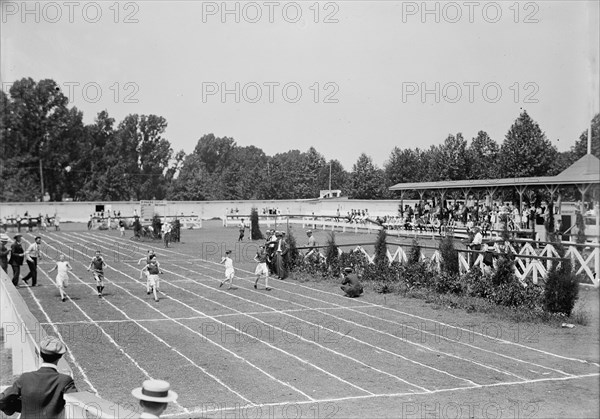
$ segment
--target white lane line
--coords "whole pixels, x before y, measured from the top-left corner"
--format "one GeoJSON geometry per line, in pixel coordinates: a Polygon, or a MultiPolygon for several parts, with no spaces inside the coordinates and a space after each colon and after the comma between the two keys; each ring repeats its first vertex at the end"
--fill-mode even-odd
{"type": "MultiPolygon", "coordinates": [[[[424,391],[428,391],[428,389],[408,381],[396,375],[387,372],[345,354],[339,352],[313,341],[300,336],[296,335],[299,339],[308,343],[319,347],[336,355],[350,360],[361,365],[379,373],[390,377],[394,379],[424,391]]],[[[269,324],[256,317],[240,311],[230,308],[240,314],[253,319],[261,323],[271,327],[276,330],[279,330],[285,333],[289,333],[286,330],[269,324]]],[[[175,285],[171,285],[193,295],[222,306],[229,308],[229,307],[215,301],[206,299],[205,297],[193,292],[175,285]]],[[[268,308],[271,308],[263,304],[246,299],[238,296],[233,297],[268,308]]],[[[334,375],[331,375],[345,382],[366,392],[370,393],[370,392],[344,380],[334,375]]],[[[215,289],[204,284],[197,282],[197,284],[214,291],[215,289]]],[[[297,319],[308,324],[317,325],[298,318],[297,319]]],[[[471,380],[462,379],[474,384],[471,380]]],[[[183,276],[173,272],[172,273],[178,276],[183,276]]],[[[396,355],[404,359],[407,359],[397,354],[396,355]]],[[[162,270],[168,271],[163,266],[162,270]]],[[[165,280],[166,285],[170,283],[165,280]]],[[[274,311],[279,312],[279,310],[272,309],[274,311]]],[[[455,378],[461,379],[462,378],[453,376],[455,378]]],[[[245,333],[242,330],[241,333],[245,333]]],[[[309,364],[314,366],[313,364],[309,363],[309,364]]],[[[179,302],[183,304],[185,303],[179,302]]],[[[452,374],[446,373],[450,375],[452,374]]]]}
{"type": "MultiPolygon", "coordinates": [[[[281,402],[262,404],[254,406],[239,406],[216,409],[198,409],[190,412],[191,415],[201,415],[230,412],[234,410],[250,417],[254,411],[245,412],[249,409],[257,409],[265,407],[273,407],[286,406],[291,404],[296,405],[303,405],[317,403],[336,403],[355,400],[363,400],[387,398],[399,398],[408,396],[412,397],[420,395],[429,395],[440,394],[458,391],[470,391],[487,388],[534,384],[534,383],[545,382],[562,381],[588,378],[600,376],[598,373],[589,374],[567,377],[543,378],[524,381],[487,384],[474,387],[460,387],[434,390],[430,392],[415,393],[411,392],[399,393],[387,393],[370,395],[352,396],[337,398],[320,399],[313,402],[308,401],[292,402],[281,402]]],[[[176,414],[167,414],[160,417],[172,417],[177,416],[176,414]]],[[[228,417],[222,415],[219,417],[228,417]]]]}
{"type": "MultiPolygon", "coordinates": [[[[443,370],[433,367],[378,346],[369,343],[351,336],[329,328],[324,325],[319,325],[309,321],[290,314],[288,310],[273,310],[277,313],[282,314],[307,324],[318,328],[320,327],[344,338],[348,338],[357,342],[406,361],[451,377],[456,379],[465,381],[473,385],[478,385],[478,384],[466,378],[457,376],[443,370]]],[[[269,299],[273,299],[305,307],[302,310],[310,309],[310,307],[302,305],[302,304],[278,298],[270,294],[266,294],[260,293],[260,295],[266,295],[269,299]]],[[[234,295],[234,297],[244,301],[254,303],[264,307],[270,308],[270,306],[247,299],[237,295],[234,295]]],[[[331,316],[343,321],[363,327],[367,327],[352,322],[336,316],[331,316]]],[[[318,309],[312,309],[309,311],[316,311],[324,315],[330,315],[327,313],[323,312],[318,309]]],[[[258,291],[248,289],[252,293],[258,293],[258,291]]],[[[404,381],[408,384],[419,387],[417,385],[404,381]]],[[[447,355],[452,356],[441,351],[436,351],[447,355]]],[[[338,354],[337,352],[329,348],[326,348],[338,354]]],[[[380,332],[375,329],[371,329],[377,332],[380,332]]],[[[432,351],[435,351],[433,349],[427,348],[432,351]]],[[[375,367],[371,367],[378,371],[375,367]]],[[[505,373],[513,376],[513,374],[505,373]]],[[[392,376],[399,378],[393,374],[392,376]]],[[[209,276],[204,274],[202,275],[209,276]]],[[[497,370],[495,371],[502,372],[497,370]]]]}
{"type": "MultiPolygon", "coordinates": [[[[135,319],[130,320],[128,319],[119,319],[95,320],[96,323],[129,323],[133,321],[142,322],[155,322],[177,320],[183,321],[186,320],[206,319],[205,315],[200,316],[179,317],[161,318],[135,319]]],[[[337,310],[346,309],[343,307],[329,307],[325,308],[292,309],[282,310],[280,312],[268,311],[249,312],[248,314],[257,315],[279,314],[281,312],[285,313],[290,312],[306,312],[324,310],[337,310]]],[[[78,321],[54,322],[49,323],[47,322],[40,322],[41,325],[52,325],[87,324],[91,322],[83,320],[78,321]]],[[[225,314],[221,314],[213,315],[213,317],[218,318],[241,316],[239,313],[227,313],[225,314]]],[[[174,282],[173,280],[168,282],[174,282]]]]}
{"type": "MultiPolygon", "coordinates": [[[[135,298],[143,302],[151,308],[167,318],[185,328],[194,334],[200,336],[210,343],[229,353],[265,375],[271,379],[295,391],[310,400],[314,400],[312,397],[291,385],[273,376],[236,353],[213,341],[182,323],[174,320],[143,300],[133,294],[125,288],[119,285],[115,282],[111,282],[116,286],[135,298]]],[[[254,404],[240,394],[231,389],[224,383],[215,376],[206,372],[207,374],[247,402],[254,404]]],[[[176,302],[185,306],[202,315],[207,319],[212,319],[211,317],[169,296],[161,291],[161,293],[176,302]]],[[[143,282],[135,279],[121,271],[109,266],[109,268],[138,284],[145,286],[143,282]]],[[[182,354],[176,349],[149,331],[147,331],[184,357],[193,363],[189,358],[182,354]]],[[[239,332],[239,330],[215,319],[213,320],[239,332]]],[[[263,343],[269,345],[267,342],[263,342],[248,334],[246,335],[263,343]]],[[[140,324],[139,326],[145,330],[148,330],[140,324]]],[[[85,243],[80,243],[86,247],[85,243]]],[[[197,367],[203,370],[202,367],[197,367]]],[[[123,312],[126,317],[128,316],[123,312]]],[[[285,353],[282,349],[281,351],[285,353]]]]}
{"type": "MultiPolygon", "coordinates": [[[[312,309],[320,313],[354,325],[368,329],[381,334],[385,334],[409,344],[416,346],[429,351],[442,354],[452,358],[458,359],[462,361],[471,363],[490,370],[517,378],[523,380],[527,379],[511,372],[499,369],[490,365],[485,364],[466,358],[439,350],[400,338],[383,331],[366,326],[360,324],[331,314],[322,312],[317,309],[312,309]]],[[[372,345],[366,342],[353,337],[344,335],[344,336],[355,340],[363,344],[374,347],[379,350],[389,353],[395,356],[424,367],[452,377],[458,379],[477,385],[478,384],[466,378],[454,375],[444,370],[439,369],[390,351],[383,348],[372,345]]],[[[303,307],[311,308],[302,304],[278,298],[270,294],[262,294],[271,299],[275,299],[303,307]]],[[[214,280],[219,280],[202,273],[186,268],[182,268],[196,274],[200,274],[214,280]]],[[[294,316],[290,316],[308,324],[315,326],[320,326],[305,320],[294,316]]],[[[323,326],[323,328],[340,335],[343,334],[323,326]]],[[[336,309],[349,309],[349,307],[337,305],[336,309]]],[[[246,301],[250,301],[236,295],[235,297],[246,301]]],[[[322,301],[308,296],[308,298],[321,302],[322,301]]],[[[252,302],[266,307],[270,307],[262,304],[251,301],[252,302]]],[[[289,293],[291,292],[279,288],[279,290],[289,293]]],[[[286,315],[287,313],[283,311],[276,311],[286,315]]],[[[370,316],[370,315],[359,312],[361,315],[370,316]]],[[[249,292],[257,292],[249,288],[249,292]]],[[[210,267],[206,267],[208,269],[217,271],[210,267]]]]}
{"type": "MultiPolygon", "coordinates": [[[[403,325],[408,329],[414,330],[421,333],[433,336],[457,344],[463,345],[474,349],[493,354],[497,356],[509,359],[513,361],[520,362],[556,372],[566,376],[570,376],[574,375],[558,369],[546,366],[507,355],[471,344],[450,339],[446,337],[435,334],[422,329],[418,329],[407,325],[403,325]]],[[[468,331],[481,336],[486,336],[486,335],[466,329],[449,325],[445,323],[407,313],[395,309],[368,302],[364,302],[369,305],[361,308],[382,308],[394,311],[403,314],[425,320],[429,320],[436,323],[463,331],[468,331]]],[[[600,366],[600,364],[594,363],[579,359],[565,357],[520,344],[496,338],[488,337],[491,340],[495,340],[501,343],[509,343],[514,344],[523,348],[530,349],[560,358],[596,366],[600,366]]],[[[370,317],[396,325],[397,322],[363,312],[353,308],[347,308],[348,310],[370,317]]],[[[329,292],[307,287],[300,284],[296,284],[291,282],[286,282],[288,284],[327,294],[333,295],[339,298],[344,298],[343,296],[329,292]]],[[[312,297],[293,293],[312,300],[323,301],[312,297]]],[[[326,302],[340,307],[345,307],[335,303],[326,302]]],[[[206,261],[209,263],[218,265],[216,262],[206,261]]],[[[283,291],[291,292],[278,288],[283,291]]]]}
{"type": "MultiPolygon", "coordinates": [[[[147,379],[153,379],[153,377],[130,355],[125,351],[121,345],[120,345],[95,321],[74,301],[73,301],[69,295],[67,297],[74,306],[87,318],[90,323],[97,327],[118,350],[133,363],[133,365],[141,371],[147,379]]],[[[82,284],[88,285],[90,289],[94,290],[93,286],[84,282],[79,276],[75,274],[72,271],[68,273],[79,280],[82,284]]],[[[179,402],[175,401],[174,404],[179,407],[180,411],[186,413],[188,410],[179,404],[179,402]]],[[[53,285],[57,286],[57,285],[46,272],[42,270],[44,274],[53,285]]],[[[48,246],[53,248],[59,252],[60,251],[52,246],[48,246]]],[[[114,307],[111,302],[109,304],[114,307]]]]}
{"type": "MultiPolygon", "coordinates": [[[[66,343],[65,339],[59,331],[57,327],[51,323],[46,323],[46,324],[50,324],[53,330],[56,335],[63,343],[67,348],[67,355],[70,359],[70,363],[75,366],[82,376],[89,387],[92,391],[97,397],[101,397],[97,390],[94,386],[89,379],[87,375],[81,366],[77,361],[72,351],[66,343]]],[[[38,307],[45,317],[48,322],[52,322],[50,318],[38,299],[29,287],[28,292],[36,303],[38,307]]]]}

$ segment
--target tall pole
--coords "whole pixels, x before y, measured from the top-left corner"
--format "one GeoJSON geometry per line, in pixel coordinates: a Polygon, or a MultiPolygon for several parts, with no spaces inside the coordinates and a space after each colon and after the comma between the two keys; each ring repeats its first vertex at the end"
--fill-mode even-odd
{"type": "Polygon", "coordinates": [[[39,165],[40,176],[41,188],[41,195],[40,202],[44,202],[44,184],[43,173],[42,160],[40,156],[39,165]]]}
{"type": "Polygon", "coordinates": [[[329,193],[331,197],[331,185],[332,169],[332,165],[330,161],[329,170],[330,168],[329,173],[329,193]]]}

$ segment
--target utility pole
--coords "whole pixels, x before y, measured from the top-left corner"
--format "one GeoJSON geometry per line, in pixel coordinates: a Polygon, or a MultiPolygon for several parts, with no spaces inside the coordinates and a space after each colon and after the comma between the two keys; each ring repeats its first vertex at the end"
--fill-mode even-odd
{"type": "Polygon", "coordinates": [[[331,196],[331,186],[332,188],[331,184],[332,170],[332,164],[330,161],[329,167],[330,171],[329,169],[329,192],[331,196]]]}

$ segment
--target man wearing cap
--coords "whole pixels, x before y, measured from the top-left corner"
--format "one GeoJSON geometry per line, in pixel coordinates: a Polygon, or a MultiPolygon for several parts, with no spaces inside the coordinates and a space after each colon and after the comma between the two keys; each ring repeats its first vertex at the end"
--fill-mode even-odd
{"type": "Polygon", "coordinates": [[[9,240],[9,238],[6,234],[2,233],[4,234],[0,234],[0,266],[4,271],[4,272],[8,274],[8,258],[9,250],[6,246],[9,240]]]}
{"type": "Polygon", "coordinates": [[[40,247],[41,241],[41,236],[36,236],[33,242],[28,248],[25,254],[25,260],[29,268],[29,273],[22,280],[26,282],[31,278],[32,282],[31,286],[34,287],[37,285],[37,269],[38,261],[41,257],[41,251],[40,247]]]}
{"type": "Polygon", "coordinates": [[[287,272],[285,264],[285,257],[287,253],[288,248],[286,243],[283,237],[283,233],[279,231],[276,234],[276,238],[274,258],[274,264],[275,270],[277,274],[278,279],[285,279],[287,276],[287,272]]]}
{"type": "Polygon", "coordinates": [[[13,276],[12,280],[14,287],[18,286],[18,284],[20,277],[20,270],[23,263],[25,252],[22,246],[21,237],[20,233],[14,236],[14,242],[11,246],[10,256],[9,263],[11,265],[13,272],[13,276]]]}
{"type": "Polygon", "coordinates": [[[0,394],[0,410],[9,415],[16,411],[21,413],[21,418],[55,418],[62,417],[65,405],[64,393],[78,392],[72,377],[58,372],[57,365],[59,360],[66,351],[66,347],[60,340],[53,336],[47,336],[40,343],[40,352],[43,363],[37,371],[23,373],[9,388],[0,394]]]}
{"type": "Polygon", "coordinates": [[[170,390],[170,385],[168,382],[161,380],[147,380],[143,382],[142,386],[131,391],[133,396],[140,401],[139,403],[142,409],[142,412],[139,417],[141,419],[146,419],[159,418],[162,413],[166,410],[168,403],[177,400],[178,396],[174,391],[170,390]]]}
{"type": "Polygon", "coordinates": [[[311,230],[309,230],[306,232],[308,239],[307,246],[309,249],[307,253],[304,258],[305,260],[309,257],[315,252],[316,242],[311,230]]]}
{"type": "Polygon", "coordinates": [[[352,298],[356,298],[363,293],[363,287],[358,279],[357,275],[352,273],[353,271],[351,267],[346,267],[344,270],[344,279],[340,288],[345,292],[345,296],[352,298]]]}

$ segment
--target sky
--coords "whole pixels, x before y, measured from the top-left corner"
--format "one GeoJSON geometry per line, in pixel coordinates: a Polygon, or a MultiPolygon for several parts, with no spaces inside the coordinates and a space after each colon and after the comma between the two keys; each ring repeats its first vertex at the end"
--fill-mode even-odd
{"type": "Polygon", "coordinates": [[[313,145],[327,160],[338,159],[348,171],[363,152],[382,168],[394,147],[426,149],[442,143],[449,134],[461,133],[469,142],[482,129],[501,145],[508,130],[525,109],[560,152],[570,149],[599,108],[599,1],[564,1],[426,1],[260,1],[254,2],[156,1],[38,2],[2,1],[0,65],[2,88],[7,92],[11,83],[24,77],[56,80],[73,105],[84,112],[84,122],[91,123],[102,109],[119,122],[128,114],[153,114],[165,117],[169,125],[164,135],[175,149],[190,153],[204,134],[233,138],[240,147],[254,145],[270,155],[294,149],[305,151],[313,145]]]}

